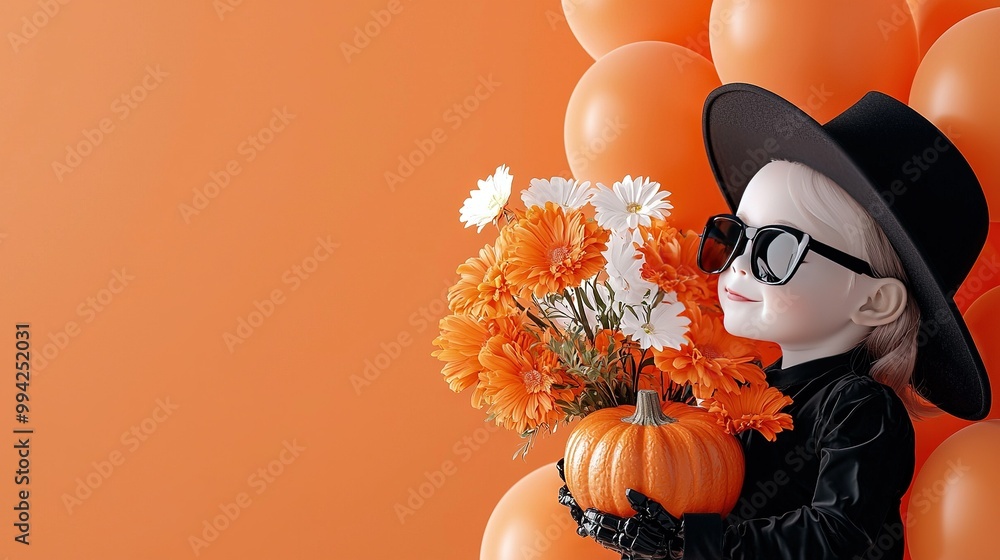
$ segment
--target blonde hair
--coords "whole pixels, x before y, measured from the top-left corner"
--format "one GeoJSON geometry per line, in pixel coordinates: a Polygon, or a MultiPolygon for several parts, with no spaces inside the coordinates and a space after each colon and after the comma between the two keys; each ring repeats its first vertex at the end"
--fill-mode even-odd
{"type": "Polygon", "coordinates": [[[794,164],[789,176],[789,186],[797,183],[809,188],[795,189],[792,200],[800,211],[844,234],[850,248],[850,253],[868,262],[878,277],[891,277],[900,280],[907,287],[908,297],[902,314],[892,322],[874,327],[859,344],[863,344],[873,359],[870,376],[893,390],[904,403],[911,417],[918,420],[939,415],[942,411],[918,394],[913,388],[912,377],[916,361],[920,320],[920,310],[913,296],[906,273],[897,254],[879,225],[863,207],[830,178],[802,163],[788,162],[794,164]]]}

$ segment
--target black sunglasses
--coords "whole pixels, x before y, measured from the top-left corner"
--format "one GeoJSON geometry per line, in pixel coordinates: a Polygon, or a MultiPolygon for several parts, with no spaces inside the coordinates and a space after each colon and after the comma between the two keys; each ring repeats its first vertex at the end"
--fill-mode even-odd
{"type": "Polygon", "coordinates": [[[714,274],[723,272],[744,250],[746,243],[751,242],[750,264],[752,274],[759,282],[770,285],[781,285],[790,281],[809,249],[859,274],[876,277],[870,265],[864,261],[812,238],[809,234],[788,226],[775,224],[756,228],[748,226],[737,216],[728,213],[710,217],[701,236],[697,259],[698,267],[705,272],[714,274]]]}

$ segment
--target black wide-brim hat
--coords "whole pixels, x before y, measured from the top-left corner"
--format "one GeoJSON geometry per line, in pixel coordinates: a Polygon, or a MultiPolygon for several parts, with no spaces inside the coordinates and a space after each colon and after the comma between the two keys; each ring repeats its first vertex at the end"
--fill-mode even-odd
{"type": "Polygon", "coordinates": [[[759,86],[733,82],[713,90],[706,99],[703,116],[704,138],[713,173],[732,211],[736,211],[746,187],[758,170],[775,158],[803,163],[829,177],[865,208],[882,229],[898,255],[908,276],[908,286],[921,312],[917,357],[912,383],[918,393],[949,414],[968,420],[983,420],[991,409],[991,391],[986,369],[953,298],[984,248],[989,226],[988,205],[978,179],[961,153],[939,129],[910,107],[885,94],[873,90],[823,126],[787,100],[759,86]]]}

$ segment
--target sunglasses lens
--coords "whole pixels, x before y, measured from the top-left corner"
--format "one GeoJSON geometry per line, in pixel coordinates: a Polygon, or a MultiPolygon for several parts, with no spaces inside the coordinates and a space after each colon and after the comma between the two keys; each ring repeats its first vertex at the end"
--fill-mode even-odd
{"type": "Polygon", "coordinates": [[[751,259],[751,266],[753,274],[764,283],[776,283],[785,280],[791,273],[796,264],[796,258],[799,252],[799,239],[790,233],[777,230],[765,229],[757,232],[754,238],[751,259]]]}
{"type": "Polygon", "coordinates": [[[742,228],[737,222],[724,218],[714,218],[706,227],[699,255],[699,266],[705,271],[711,273],[721,272],[735,249],[740,239],[742,228]]]}

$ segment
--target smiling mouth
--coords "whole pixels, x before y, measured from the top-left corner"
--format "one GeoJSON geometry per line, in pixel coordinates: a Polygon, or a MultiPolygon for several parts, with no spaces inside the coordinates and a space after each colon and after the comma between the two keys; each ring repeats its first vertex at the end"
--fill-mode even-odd
{"type": "Polygon", "coordinates": [[[760,300],[753,300],[732,291],[728,288],[726,288],[726,292],[729,299],[734,301],[749,302],[756,302],[760,300]]]}

